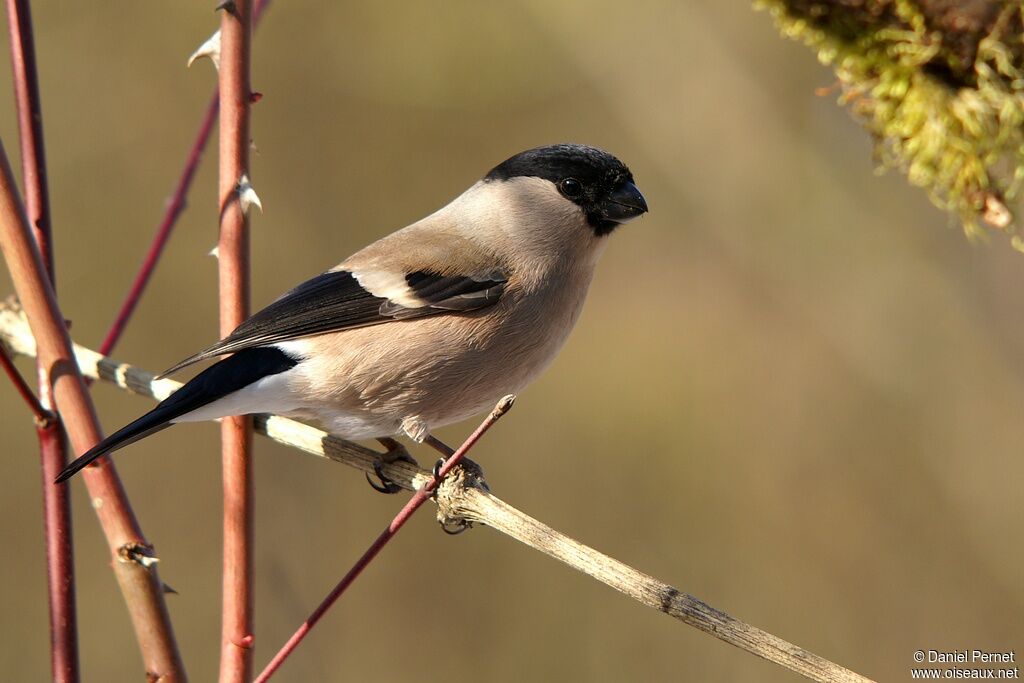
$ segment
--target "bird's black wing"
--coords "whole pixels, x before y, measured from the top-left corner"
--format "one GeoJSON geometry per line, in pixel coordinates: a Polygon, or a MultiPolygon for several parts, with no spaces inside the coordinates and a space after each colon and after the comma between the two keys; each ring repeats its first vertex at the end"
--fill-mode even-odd
{"type": "Polygon", "coordinates": [[[442,275],[423,271],[406,274],[401,298],[401,304],[386,296],[377,296],[363,287],[351,272],[342,270],[326,272],[301,284],[245,321],[224,339],[167,370],[160,376],[165,376],[196,362],[220,355],[298,338],[440,313],[464,312],[489,306],[497,302],[503,292],[507,277],[499,271],[472,275],[442,275]]]}

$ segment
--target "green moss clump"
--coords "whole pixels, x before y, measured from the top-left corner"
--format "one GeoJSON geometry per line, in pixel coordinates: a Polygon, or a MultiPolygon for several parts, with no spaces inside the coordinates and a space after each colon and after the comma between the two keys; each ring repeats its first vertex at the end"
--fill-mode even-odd
{"type": "Polygon", "coordinates": [[[881,167],[901,169],[912,184],[924,188],[936,205],[959,216],[968,235],[985,235],[984,225],[1012,231],[1014,247],[1024,250],[1024,241],[1018,236],[1010,206],[1024,178],[1024,53],[1020,31],[1024,22],[1024,3],[1008,2],[996,7],[991,21],[974,33],[954,35],[936,26],[936,19],[911,0],[871,0],[836,2],[801,0],[757,0],[756,5],[770,11],[783,35],[801,41],[816,51],[820,61],[833,67],[841,85],[840,102],[848,107],[875,139],[881,167]]]}

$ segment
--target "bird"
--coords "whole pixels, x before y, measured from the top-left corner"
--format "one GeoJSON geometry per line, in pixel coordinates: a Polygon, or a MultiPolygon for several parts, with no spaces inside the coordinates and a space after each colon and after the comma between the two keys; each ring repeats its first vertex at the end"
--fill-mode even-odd
{"type": "Polygon", "coordinates": [[[151,410],[104,439],[62,469],[55,483],[64,482],[100,457],[178,423],[218,419],[226,416],[266,413],[312,421],[338,436],[353,440],[376,438],[386,445],[403,435],[418,443],[432,437],[431,431],[487,411],[503,396],[519,392],[545,369],[557,354],[578,319],[599,258],[617,227],[649,211],[628,167],[610,153],[591,146],[565,143],[528,149],[503,161],[440,210],[372,243],[330,269],[302,283],[241,323],[226,337],[166,370],[162,377],[202,361],[227,356],[203,370],[151,410]]]}

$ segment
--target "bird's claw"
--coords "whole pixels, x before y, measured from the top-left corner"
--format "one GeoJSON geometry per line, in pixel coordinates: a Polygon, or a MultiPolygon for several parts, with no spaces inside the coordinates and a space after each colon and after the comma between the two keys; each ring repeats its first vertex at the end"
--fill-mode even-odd
{"type": "Polygon", "coordinates": [[[400,486],[386,476],[382,469],[384,465],[402,461],[418,467],[417,461],[410,455],[405,447],[393,439],[387,438],[381,438],[377,440],[388,449],[385,453],[381,454],[380,459],[374,462],[373,468],[377,481],[373,480],[369,473],[365,473],[367,480],[371,487],[380,493],[389,494],[395,494],[402,490],[400,486]]]}
{"type": "Polygon", "coordinates": [[[453,536],[462,534],[472,526],[471,522],[464,520],[458,520],[453,522],[439,521],[442,531],[447,534],[453,536]]]}
{"type": "Polygon", "coordinates": [[[381,493],[391,495],[396,494],[401,491],[401,487],[385,475],[382,470],[383,461],[376,461],[373,465],[374,474],[380,483],[371,478],[369,473],[365,474],[368,484],[375,490],[381,493]]]}

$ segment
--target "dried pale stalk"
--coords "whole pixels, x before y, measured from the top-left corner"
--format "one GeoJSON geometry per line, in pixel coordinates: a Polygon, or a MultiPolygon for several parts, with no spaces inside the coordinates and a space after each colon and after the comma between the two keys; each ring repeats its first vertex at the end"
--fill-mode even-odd
{"type": "MultiPolygon", "coordinates": [[[[544,553],[614,588],[640,602],[735,646],[814,680],[835,683],[871,683],[869,679],[733,617],[699,600],[570,538],[534,519],[483,490],[476,479],[464,475],[446,479],[435,498],[439,505],[439,518],[448,524],[461,520],[483,524],[544,553]]],[[[282,444],[372,473],[379,453],[298,422],[277,416],[256,416],[256,431],[282,444]]],[[[76,345],[76,356],[84,374],[106,380],[132,392],[161,400],[181,385],[170,379],[155,380],[152,373],[113,360],[76,345]]],[[[35,351],[18,306],[0,305],[0,340],[16,353],[32,355],[35,351]]],[[[425,486],[433,474],[401,461],[383,467],[386,477],[408,490],[416,491],[425,486]]]]}

